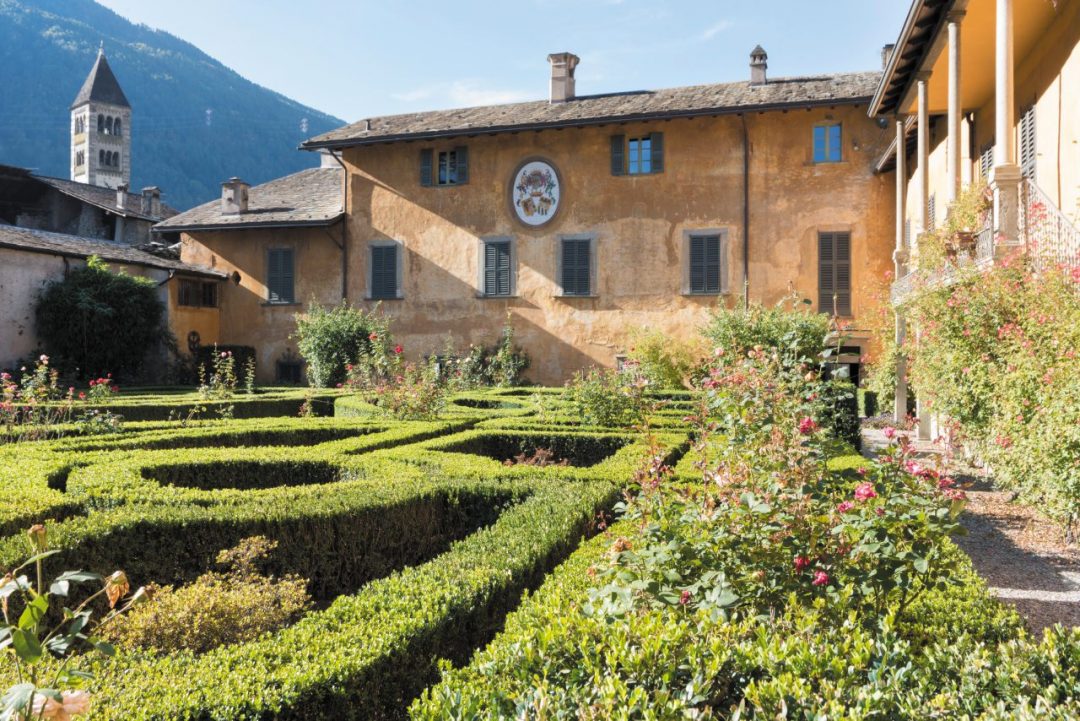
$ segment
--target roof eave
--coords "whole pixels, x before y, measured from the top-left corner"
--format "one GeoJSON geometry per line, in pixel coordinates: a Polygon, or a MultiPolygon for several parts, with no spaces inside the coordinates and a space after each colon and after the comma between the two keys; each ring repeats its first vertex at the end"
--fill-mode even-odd
{"type": "Polygon", "coordinates": [[[875,117],[881,113],[885,94],[903,54],[902,50],[909,40],[920,12],[924,4],[924,0],[914,0],[911,6],[889,60],[871,102],[868,112],[869,117],[875,117]]]}
{"type": "Polygon", "coordinates": [[[442,130],[376,136],[369,138],[347,138],[322,141],[314,140],[306,141],[298,147],[302,150],[337,149],[407,141],[412,141],[454,137],[548,130],[611,124],[724,115],[733,115],[791,109],[866,104],[874,97],[867,95],[853,97],[706,108],[682,111],[668,111],[609,116],[538,123],[532,123],[472,128],[454,128],[442,130]]]}
{"type": "Polygon", "coordinates": [[[130,265],[136,265],[169,271],[222,280],[227,279],[228,275],[222,272],[188,266],[179,268],[173,265],[151,261],[137,260],[96,253],[82,253],[75,251],[58,248],[43,248],[24,245],[0,239],[0,247],[20,251],[69,258],[85,259],[92,255],[97,255],[107,262],[130,265]]]}
{"type": "Polygon", "coordinates": [[[342,212],[330,218],[305,221],[273,222],[261,222],[204,224],[176,225],[164,225],[160,223],[151,228],[152,232],[158,233],[173,232],[198,232],[236,230],[246,230],[276,228],[293,228],[326,227],[333,225],[344,217],[346,213],[342,212]]]}

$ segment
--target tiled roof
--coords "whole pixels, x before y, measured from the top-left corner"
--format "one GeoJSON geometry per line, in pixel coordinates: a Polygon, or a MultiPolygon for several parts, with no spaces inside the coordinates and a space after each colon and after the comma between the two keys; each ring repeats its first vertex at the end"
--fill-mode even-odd
{"type": "Polygon", "coordinates": [[[0,225],[0,248],[5,248],[79,258],[96,255],[109,262],[129,264],[159,269],[179,271],[188,274],[217,278],[225,278],[226,274],[207,267],[194,265],[158,256],[121,243],[5,225],[0,225]]]}
{"type": "Polygon", "coordinates": [[[820,76],[771,79],[765,84],[753,86],[745,81],[647,91],[640,91],[579,97],[563,103],[539,101],[379,117],[363,120],[312,138],[301,146],[306,149],[384,143],[404,139],[419,139],[478,133],[494,133],[553,127],[571,127],[610,122],[707,115],[802,106],[868,103],[881,77],[881,72],[861,72],[820,76]]]}
{"type": "Polygon", "coordinates": [[[99,50],[95,63],[74,101],[71,107],[73,109],[85,103],[93,101],[128,107],[130,105],[106,59],[103,50],[99,50]]]}
{"type": "Polygon", "coordinates": [[[60,192],[73,198],[101,208],[117,215],[155,222],[172,217],[180,212],[162,202],[160,215],[153,216],[143,210],[143,198],[141,194],[128,192],[124,210],[117,206],[117,190],[108,188],[59,178],[34,175],[35,179],[45,183],[60,192]]]}
{"type": "Polygon", "coordinates": [[[238,229],[257,227],[321,226],[330,225],[343,215],[343,171],[339,168],[312,168],[251,187],[248,194],[248,211],[238,214],[222,214],[220,198],[182,213],[154,226],[154,231],[168,231],[238,229]]]}

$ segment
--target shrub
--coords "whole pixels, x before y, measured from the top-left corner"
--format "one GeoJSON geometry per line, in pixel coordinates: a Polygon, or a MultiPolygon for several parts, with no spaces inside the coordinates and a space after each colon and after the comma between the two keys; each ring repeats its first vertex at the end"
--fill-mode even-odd
{"type": "Polygon", "coordinates": [[[110,271],[106,263],[92,255],[85,266],[71,270],[63,279],[50,283],[41,294],[36,307],[37,331],[47,353],[64,366],[84,377],[102,376],[109,372],[122,376],[132,376],[139,372],[148,353],[161,347],[170,337],[165,321],[166,310],[153,281],[110,271]]]}
{"type": "Polygon", "coordinates": [[[215,344],[211,346],[200,346],[196,353],[196,376],[202,381],[218,374],[216,370],[220,363],[221,353],[228,353],[233,363],[233,371],[237,381],[233,385],[233,391],[241,384],[246,387],[254,382],[254,375],[256,359],[255,349],[251,346],[219,344],[215,344]]]}
{"type": "Polygon", "coordinates": [[[843,379],[827,381],[821,385],[820,399],[822,407],[820,415],[822,425],[831,431],[832,435],[856,449],[861,449],[861,428],[857,390],[851,382],[843,379]]]}
{"type": "Polygon", "coordinates": [[[160,653],[182,649],[200,654],[221,645],[244,642],[289,624],[310,608],[312,600],[306,589],[307,581],[293,574],[278,578],[261,574],[258,566],[278,544],[258,535],[243,539],[236,547],[220,552],[217,561],[226,570],[204,574],[191,584],[177,588],[169,586],[152,588],[150,603],[144,604],[107,630],[106,636],[123,647],[143,647],[160,653]]]}
{"type": "Polygon", "coordinates": [[[630,370],[618,370],[593,368],[578,374],[567,385],[564,391],[564,399],[585,424],[612,427],[628,427],[643,421],[647,411],[644,389],[648,384],[648,380],[630,370]]]}
{"type": "Polygon", "coordinates": [[[808,362],[817,367],[826,345],[826,337],[829,332],[830,319],[827,315],[811,312],[808,301],[802,301],[802,310],[794,298],[787,298],[770,309],[753,303],[748,308],[718,309],[712,313],[702,332],[706,339],[729,354],[744,355],[756,346],[778,350],[787,366],[808,362]]]}
{"type": "Polygon", "coordinates": [[[308,376],[312,385],[318,387],[331,387],[344,383],[346,376],[346,365],[354,363],[371,349],[372,339],[389,338],[388,323],[386,319],[376,314],[378,309],[369,313],[349,305],[344,301],[339,305],[329,309],[313,302],[308,313],[296,315],[296,334],[299,352],[306,362],[308,376]]]}
{"type": "Polygon", "coordinates": [[[456,390],[467,390],[485,387],[511,387],[521,384],[522,374],[530,365],[529,355],[515,343],[513,328],[509,313],[499,341],[495,346],[482,346],[470,345],[465,355],[459,356],[454,347],[452,338],[448,337],[446,346],[440,360],[441,366],[440,373],[447,384],[456,390]]]}
{"type": "Polygon", "coordinates": [[[646,329],[635,329],[631,334],[631,346],[627,353],[627,358],[637,363],[640,373],[649,380],[653,388],[679,388],[690,387],[707,354],[700,341],[679,341],[659,331],[646,329]]]}

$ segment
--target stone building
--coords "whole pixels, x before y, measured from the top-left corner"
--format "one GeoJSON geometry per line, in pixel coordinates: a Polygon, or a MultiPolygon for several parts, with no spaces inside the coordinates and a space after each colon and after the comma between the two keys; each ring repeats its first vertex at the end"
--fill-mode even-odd
{"type": "Polygon", "coordinates": [[[309,301],[381,305],[408,354],[416,358],[443,350],[448,334],[458,346],[494,342],[509,313],[520,343],[532,358],[531,381],[558,384],[587,365],[615,365],[634,327],[650,327],[678,337],[692,336],[716,306],[739,303],[743,294],[769,305],[793,293],[850,323],[847,359],[856,361],[869,336],[858,329],[872,303],[873,287],[889,268],[894,187],[874,166],[892,135],[866,112],[880,80],[880,72],[787,78],[768,78],[765,50],[754,48],[748,80],[703,86],[597,95],[576,94],[577,57],[569,53],[551,54],[550,98],[542,101],[365,119],[305,142],[344,168],[344,175],[323,169],[250,188],[245,209],[240,184],[226,183],[224,199],[166,220],[157,229],[182,234],[182,258],[233,274],[238,283],[223,287],[217,341],[257,347],[261,380],[273,380],[281,362],[293,363],[288,336],[309,301]],[[279,191],[323,176],[338,183],[336,199],[306,190],[272,202],[279,191]]]}
{"type": "MultiPolygon", "coordinates": [[[[894,140],[875,165],[880,172],[894,172],[896,202],[894,236],[895,283],[892,297],[901,310],[897,337],[904,337],[903,305],[911,292],[921,235],[941,226],[960,191],[973,183],[987,183],[994,205],[975,237],[974,246],[958,255],[958,262],[987,266],[1021,249],[1040,267],[1080,265],[1080,0],[914,0],[871,106],[872,113],[890,121],[894,140]]],[[[902,416],[909,405],[902,366],[894,410],[902,416]]],[[[932,434],[930,414],[919,408],[920,430],[924,438],[932,434]]],[[[947,272],[939,281],[950,282],[947,272]]]]}

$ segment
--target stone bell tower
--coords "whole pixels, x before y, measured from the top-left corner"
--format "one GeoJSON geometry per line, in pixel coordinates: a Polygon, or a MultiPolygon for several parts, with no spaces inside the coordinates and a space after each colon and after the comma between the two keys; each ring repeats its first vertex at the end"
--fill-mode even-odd
{"type": "Polygon", "coordinates": [[[131,107],[114,74],[101,47],[90,72],[71,106],[71,180],[114,189],[121,185],[129,186],[131,175],[131,107]]]}

